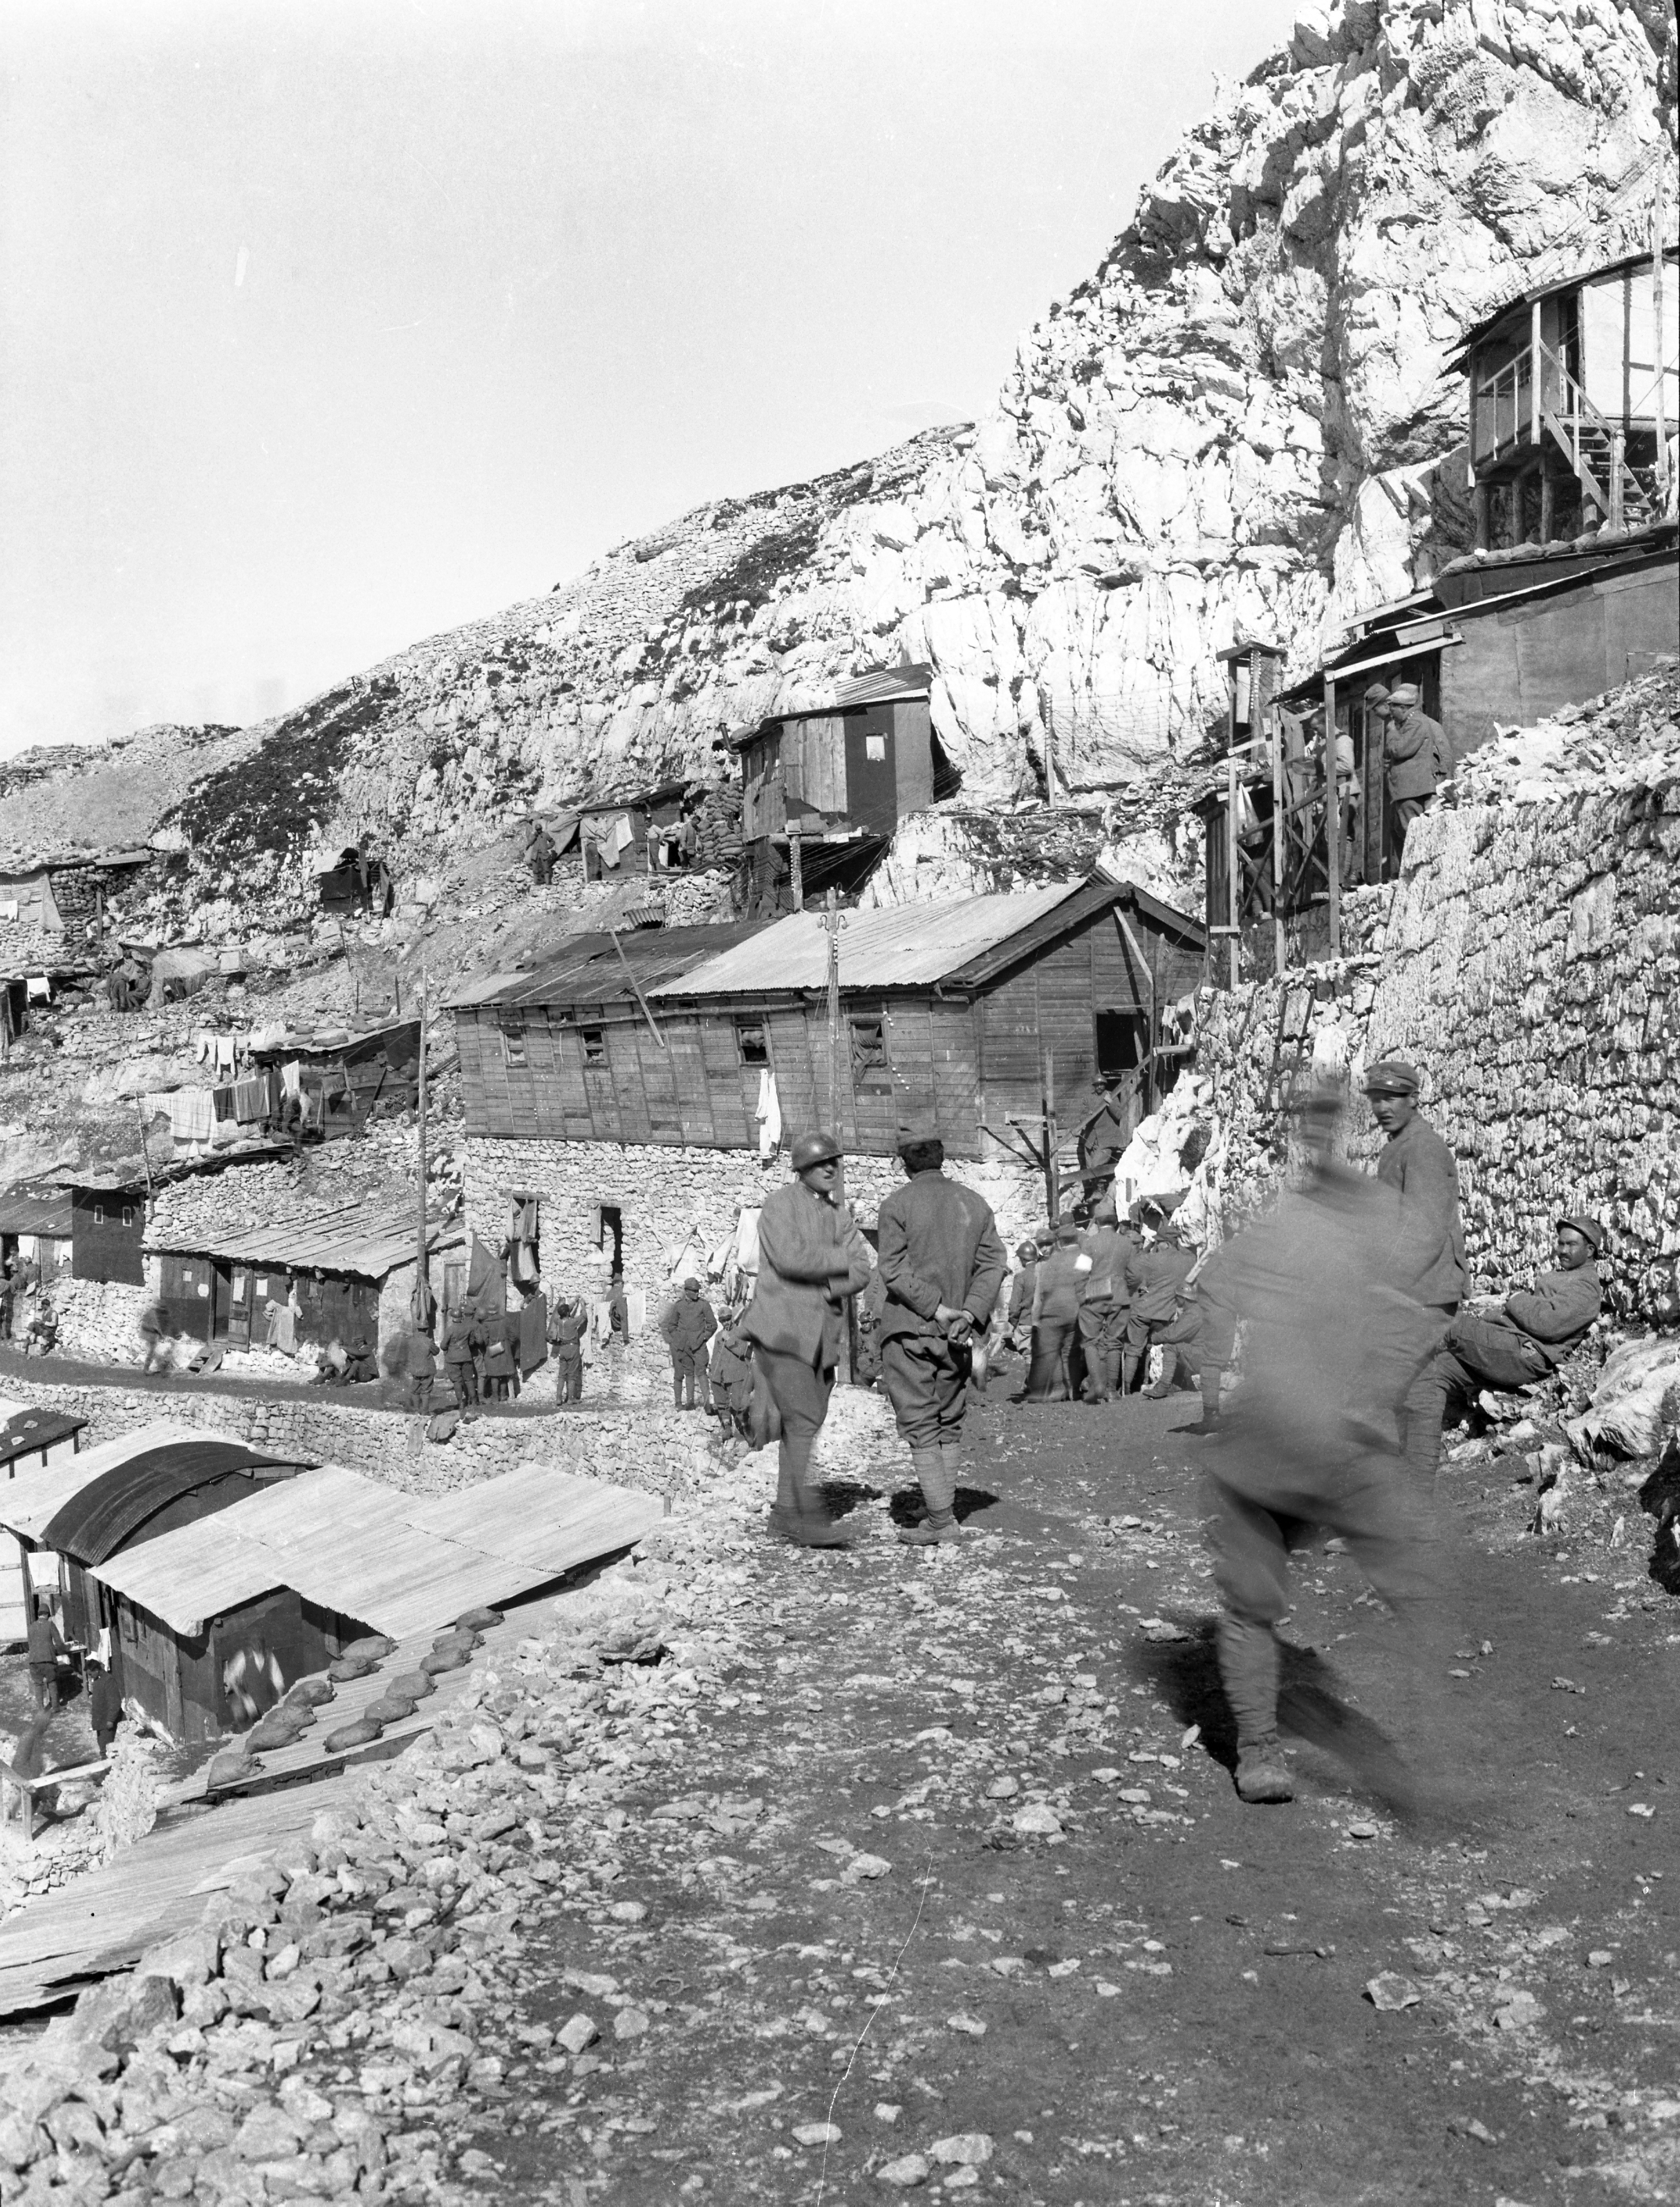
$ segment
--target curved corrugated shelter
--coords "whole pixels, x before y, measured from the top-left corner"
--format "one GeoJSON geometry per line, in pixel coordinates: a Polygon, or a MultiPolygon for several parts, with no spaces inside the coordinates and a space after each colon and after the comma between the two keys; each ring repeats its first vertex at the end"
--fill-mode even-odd
{"type": "Polygon", "coordinates": [[[36,1545],[51,1547],[84,1564],[105,1559],[158,1512],[182,1495],[233,1473],[294,1465],[299,1458],[264,1454],[226,1436],[176,1422],[158,1421],[47,1467],[27,1468],[0,1486],[0,1525],[36,1545]]]}
{"type": "Polygon", "coordinates": [[[260,1453],[233,1441],[198,1439],[187,1443],[170,1441],[146,1450],[99,1475],[54,1514],[41,1535],[46,1546],[85,1564],[99,1564],[125,1545],[153,1516],[176,1499],[231,1473],[282,1467],[290,1460],[260,1453]]]}

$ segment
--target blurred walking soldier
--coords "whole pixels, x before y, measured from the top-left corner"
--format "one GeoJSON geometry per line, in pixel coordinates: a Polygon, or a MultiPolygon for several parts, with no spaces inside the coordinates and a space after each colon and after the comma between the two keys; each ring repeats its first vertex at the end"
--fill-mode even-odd
{"type": "Polygon", "coordinates": [[[1435,1337],[1430,1316],[1395,1289],[1388,1263],[1398,1219],[1391,1189],[1331,1161],[1341,1098],[1333,1090],[1295,1103],[1309,1169],[1301,1192],[1286,1195],[1272,1215],[1223,1247],[1218,1268],[1221,1305],[1246,1321],[1243,1380],[1210,1451],[1211,1540],[1223,1607],[1217,1642],[1221,1676],[1238,1732],[1237,1791],[1249,1803],[1286,1802],[1294,1789],[1277,1739],[1281,1653],[1276,1629],[1290,1604],[1288,1555],[1316,1530],[1342,1537],[1372,1588],[1395,1609],[1414,1618],[1430,1614],[1436,1589],[1424,1502],[1395,1453],[1375,1441],[1435,1337]]]}
{"type": "Polygon", "coordinates": [[[781,1420],[778,1491],[771,1526],[783,1536],[805,1546],[846,1546],[847,1537],[830,1519],[809,1473],[812,1450],[826,1415],[845,1335],[844,1301],[864,1287],[871,1271],[867,1245],[837,1196],[841,1151],[833,1136],[818,1131],[796,1139],[789,1159],[798,1178],[767,1197],[759,1218],[760,1268],[743,1328],[754,1344],[754,1366],[781,1420]]]}
{"type": "Polygon", "coordinates": [[[899,1535],[906,1545],[934,1545],[961,1537],[954,1509],[971,1365],[976,1333],[983,1336],[1007,1273],[1007,1257],[989,1206],[977,1193],[943,1174],[943,1144],[936,1138],[912,1137],[900,1140],[900,1155],[909,1181],[882,1200],[878,1215],[878,1256],[887,1299],[881,1326],[883,1385],[910,1451],[928,1513],[921,1524],[899,1535]]]}
{"type": "Polygon", "coordinates": [[[681,1294],[664,1310],[660,1327],[672,1356],[674,1405],[679,1410],[710,1406],[707,1345],[717,1331],[717,1319],[711,1306],[701,1295],[699,1279],[691,1277],[685,1280],[681,1294]]]}

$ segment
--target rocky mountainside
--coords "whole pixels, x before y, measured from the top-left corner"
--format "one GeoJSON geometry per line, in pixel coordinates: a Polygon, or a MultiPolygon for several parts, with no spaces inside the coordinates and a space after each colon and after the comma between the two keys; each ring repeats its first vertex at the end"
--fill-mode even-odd
{"type": "Polygon", "coordinates": [[[618,549],[553,593],[410,649],[262,731],[260,748],[202,779],[168,822],[190,840],[194,893],[232,898],[252,924],[303,906],[308,839],[336,844],[369,831],[404,875],[449,873],[451,856],[494,842],[517,810],[702,769],[720,731],[789,703],[824,703],[834,678],[904,657],[932,664],[936,732],[964,779],[960,804],[991,810],[1141,790],[1201,742],[1223,696],[1215,652],[1239,631],[1274,637],[1302,661],[1354,611],[1407,589],[1466,540],[1461,382],[1444,368],[1459,330],[1536,280],[1646,243],[1661,149],[1673,139],[1677,45],[1667,0],[1342,0],[1304,9],[1288,45],[1229,87],[1157,177],[1100,268],[1028,335],[994,412],[820,481],[703,509],[618,549]]]}

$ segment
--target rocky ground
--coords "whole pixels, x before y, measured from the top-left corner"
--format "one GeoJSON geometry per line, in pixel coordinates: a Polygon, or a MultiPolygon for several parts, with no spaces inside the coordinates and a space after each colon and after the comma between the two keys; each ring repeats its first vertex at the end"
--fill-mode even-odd
{"type": "Polygon", "coordinates": [[[1398,1643],[1339,1553],[1302,1561],[1290,1687],[1296,1726],[1340,1746],[1296,1745],[1300,1799],[1273,1811],[1240,1804],[1211,1656],[1192,1403],[1014,1409],[1001,1391],[978,1416],[964,1549],[917,1556],[890,1538],[903,1461],[873,1397],[845,1397],[828,1462],[857,1546],[815,1557],[764,1543],[765,1463],[719,1468],[553,1637],[528,1639],[451,1723],[317,1821],[308,1844],[239,1879],[205,1923],[31,2039],[13,2037],[0,2142],[3,2198],[522,2199],[860,2201],[904,2188],[1119,2207],[1344,2207],[1347,2202],[1665,2199],[1680,2186],[1674,1984],[1680,1934],[1671,1701],[1680,1614],[1647,1576],[1646,1527],[1617,1479],[1585,1480],[1537,1536],[1533,1465],[1514,1441],[1462,1447],[1444,1475],[1460,1629],[1448,1673],[1415,1695],[1398,1643]]]}

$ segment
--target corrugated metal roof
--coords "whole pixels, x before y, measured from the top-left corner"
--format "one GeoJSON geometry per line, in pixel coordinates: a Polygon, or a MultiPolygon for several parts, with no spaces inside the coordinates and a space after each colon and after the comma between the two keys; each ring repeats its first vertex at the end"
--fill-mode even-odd
{"type": "Polygon", "coordinates": [[[446,1624],[469,1607],[520,1593],[636,1541],[662,1518],[664,1506],[655,1497],[531,1464],[451,1496],[427,1499],[408,1495],[331,1464],[256,1494],[205,1523],[163,1535],[101,1563],[93,1574],[184,1635],[195,1635],[211,1618],[277,1586],[289,1586],[307,1600],[400,1639],[446,1624]]]}
{"type": "MultiPolygon", "coordinates": [[[[631,998],[633,994],[610,933],[597,932],[571,937],[549,957],[528,971],[493,974],[461,990],[451,1001],[451,1008],[605,1002],[631,998]]],[[[768,922],[744,922],[661,930],[619,936],[630,968],[644,993],[722,951],[768,932],[768,922]]]]}
{"type": "MultiPolygon", "coordinates": [[[[842,987],[848,992],[930,986],[954,976],[972,960],[1007,942],[1079,893],[1080,884],[1063,883],[1023,894],[921,900],[911,905],[847,912],[839,946],[842,987]]],[[[790,915],[763,930],[754,940],[718,955],[649,993],[664,1002],[822,990],[827,986],[828,937],[821,914],[808,912],[790,915]]]]}
{"type": "Polygon", "coordinates": [[[57,1191],[47,1192],[14,1188],[0,1195],[0,1233],[69,1238],[72,1232],[72,1205],[69,1195],[57,1191]]]}
{"type": "MultiPolygon", "coordinates": [[[[413,1208],[362,1203],[298,1222],[270,1223],[244,1231],[218,1232],[208,1226],[194,1233],[147,1237],[143,1245],[147,1251],[209,1256],[230,1262],[290,1270],[311,1270],[378,1280],[416,1257],[418,1223],[413,1208]]],[[[462,1244],[465,1233],[457,1220],[431,1228],[427,1248],[433,1253],[462,1244]]]]}
{"type": "Polygon", "coordinates": [[[233,1440],[198,1438],[189,1441],[174,1440],[131,1456],[123,1464],[106,1469],[61,1506],[45,1525],[40,1537],[46,1546],[84,1564],[97,1564],[125,1546],[151,1518],[172,1501],[234,1473],[253,1474],[262,1468],[278,1468],[296,1460],[262,1454],[233,1440]]]}
{"type": "Polygon", "coordinates": [[[152,1474],[146,1460],[167,1458],[175,1450],[189,1451],[208,1446],[225,1448],[253,1467],[296,1460],[260,1456],[238,1443],[181,1422],[157,1421],[93,1448],[80,1450],[73,1458],[54,1466],[21,1471],[15,1479],[0,1486],[0,1525],[37,1541],[51,1541],[51,1531],[63,1512],[69,1522],[77,1500],[111,1477],[117,1480],[133,1467],[140,1489],[152,1474]]]}
{"type": "Polygon", "coordinates": [[[930,691],[932,669],[929,664],[910,663],[872,670],[836,685],[834,697],[836,709],[924,697],[930,691]]]}

